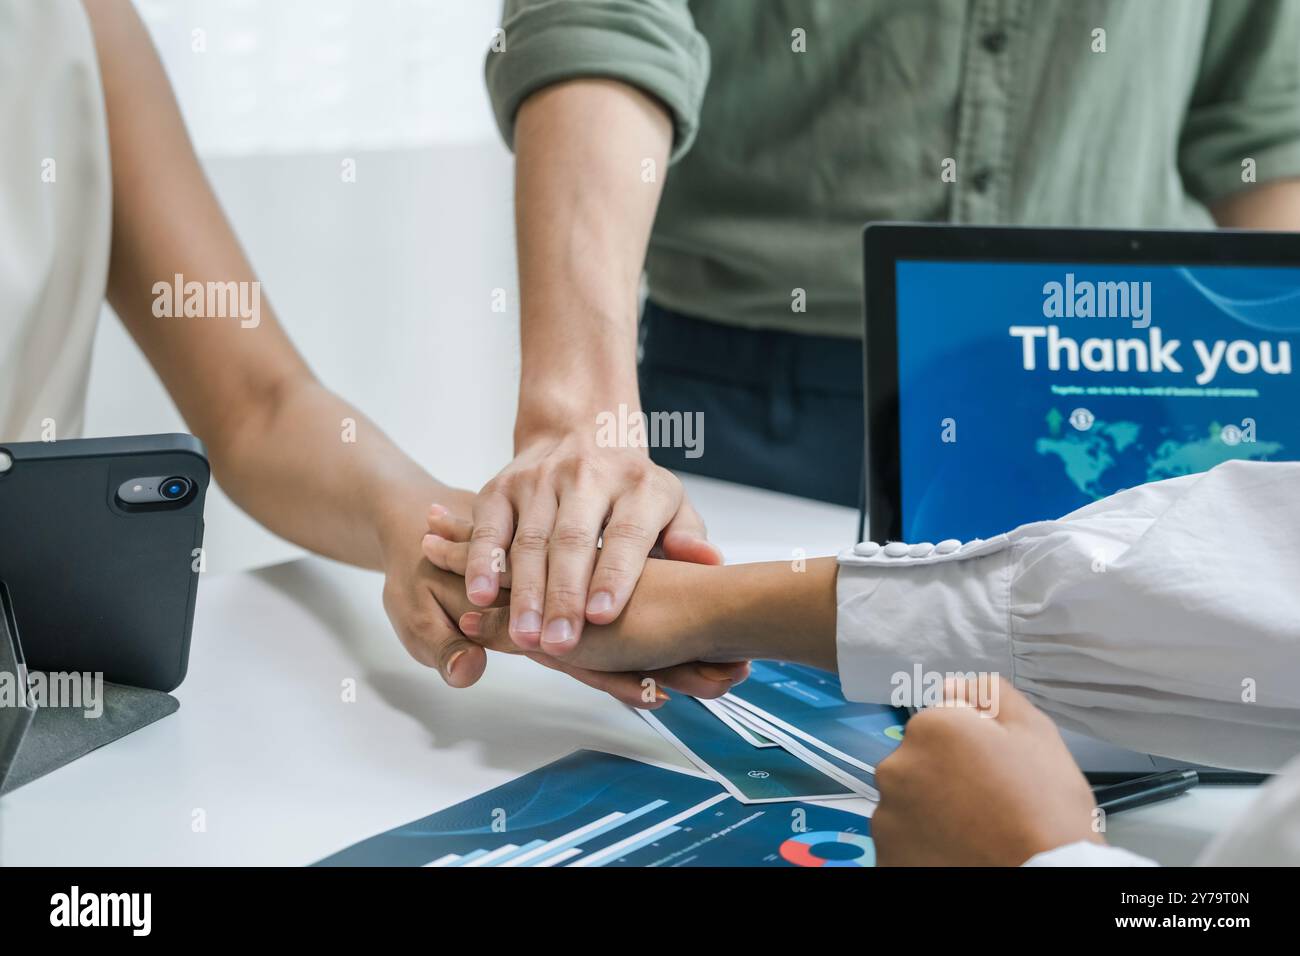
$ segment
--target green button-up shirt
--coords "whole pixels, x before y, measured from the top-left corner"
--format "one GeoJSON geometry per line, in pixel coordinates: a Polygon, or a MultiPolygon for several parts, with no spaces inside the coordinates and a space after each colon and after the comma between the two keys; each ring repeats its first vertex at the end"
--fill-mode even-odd
{"type": "Polygon", "coordinates": [[[1300,175],[1300,0],[506,0],[503,51],[488,53],[486,77],[498,122],[508,142],[519,103],[539,87],[578,75],[617,78],[658,96],[674,116],[676,141],[646,264],[650,297],[670,309],[724,323],[843,336],[861,335],[861,227],[870,220],[1185,228],[1213,226],[1206,205],[1256,182],[1300,175]]]}

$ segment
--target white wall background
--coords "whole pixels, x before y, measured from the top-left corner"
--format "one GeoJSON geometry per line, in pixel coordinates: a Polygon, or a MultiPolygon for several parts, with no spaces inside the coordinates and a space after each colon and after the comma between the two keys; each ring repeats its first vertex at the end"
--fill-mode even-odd
{"type": "MultiPolygon", "coordinates": [[[[435,475],[448,482],[476,488],[508,460],[518,374],[517,301],[511,214],[511,160],[496,134],[483,85],[481,63],[500,11],[492,0],[136,0],[162,55],[205,168],[282,321],[321,379],[358,406],[435,475]],[[507,289],[511,308],[506,316],[490,310],[493,288],[507,289]],[[356,160],[356,183],[342,182],[343,159],[356,160]]],[[[92,371],[86,434],[103,435],[185,430],[159,381],[107,309],[100,323],[92,371]]],[[[217,490],[208,498],[206,543],[211,571],[261,566],[297,556],[297,550],[258,527],[217,490]]]]}

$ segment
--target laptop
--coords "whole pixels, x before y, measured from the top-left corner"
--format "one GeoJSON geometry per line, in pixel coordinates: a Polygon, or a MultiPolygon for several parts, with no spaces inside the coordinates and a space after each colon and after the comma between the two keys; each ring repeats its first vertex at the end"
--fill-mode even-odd
{"type": "MultiPolygon", "coordinates": [[[[1127,487],[1208,469],[1228,459],[1300,460],[1300,376],[1291,370],[1300,357],[1300,235],[1287,233],[1064,229],[872,223],[865,228],[865,487],[859,539],[879,542],[987,538],[1031,521],[1055,518],[1127,487]]],[[[1077,761],[1095,782],[1193,765],[1126,751],[1073,733],[1066,736],[1077,761]]],[[[1206,779],[1245,780],[1258,776],[1206,771],[1206,779]]]]}

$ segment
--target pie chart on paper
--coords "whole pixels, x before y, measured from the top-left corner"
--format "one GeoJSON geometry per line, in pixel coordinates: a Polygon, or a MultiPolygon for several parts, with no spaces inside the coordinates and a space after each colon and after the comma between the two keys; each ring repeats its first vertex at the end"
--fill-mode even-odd
{"type": "Polygon", "coordinates": [[[818,831],[795,836],[782,843],[779,849],[780,856],[789,863],[803,867],[843,866],[872,867],[875,862],[874,843],[870,837],[863,834],[839,831],[818,831]]]}

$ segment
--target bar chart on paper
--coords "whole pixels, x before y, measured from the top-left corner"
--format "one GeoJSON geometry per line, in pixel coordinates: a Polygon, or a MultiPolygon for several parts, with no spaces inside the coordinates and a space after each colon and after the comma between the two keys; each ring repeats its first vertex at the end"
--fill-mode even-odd
{"type": "Polygon", "coordinates": [[[460,804],[359,842],[320,861],[317,865],[465,867],[744,866],[871,865],[875,857],[865,816],[799,802],[758,807],[737,802],[713,781],[603,753],[580,751],[460,804]]]}

